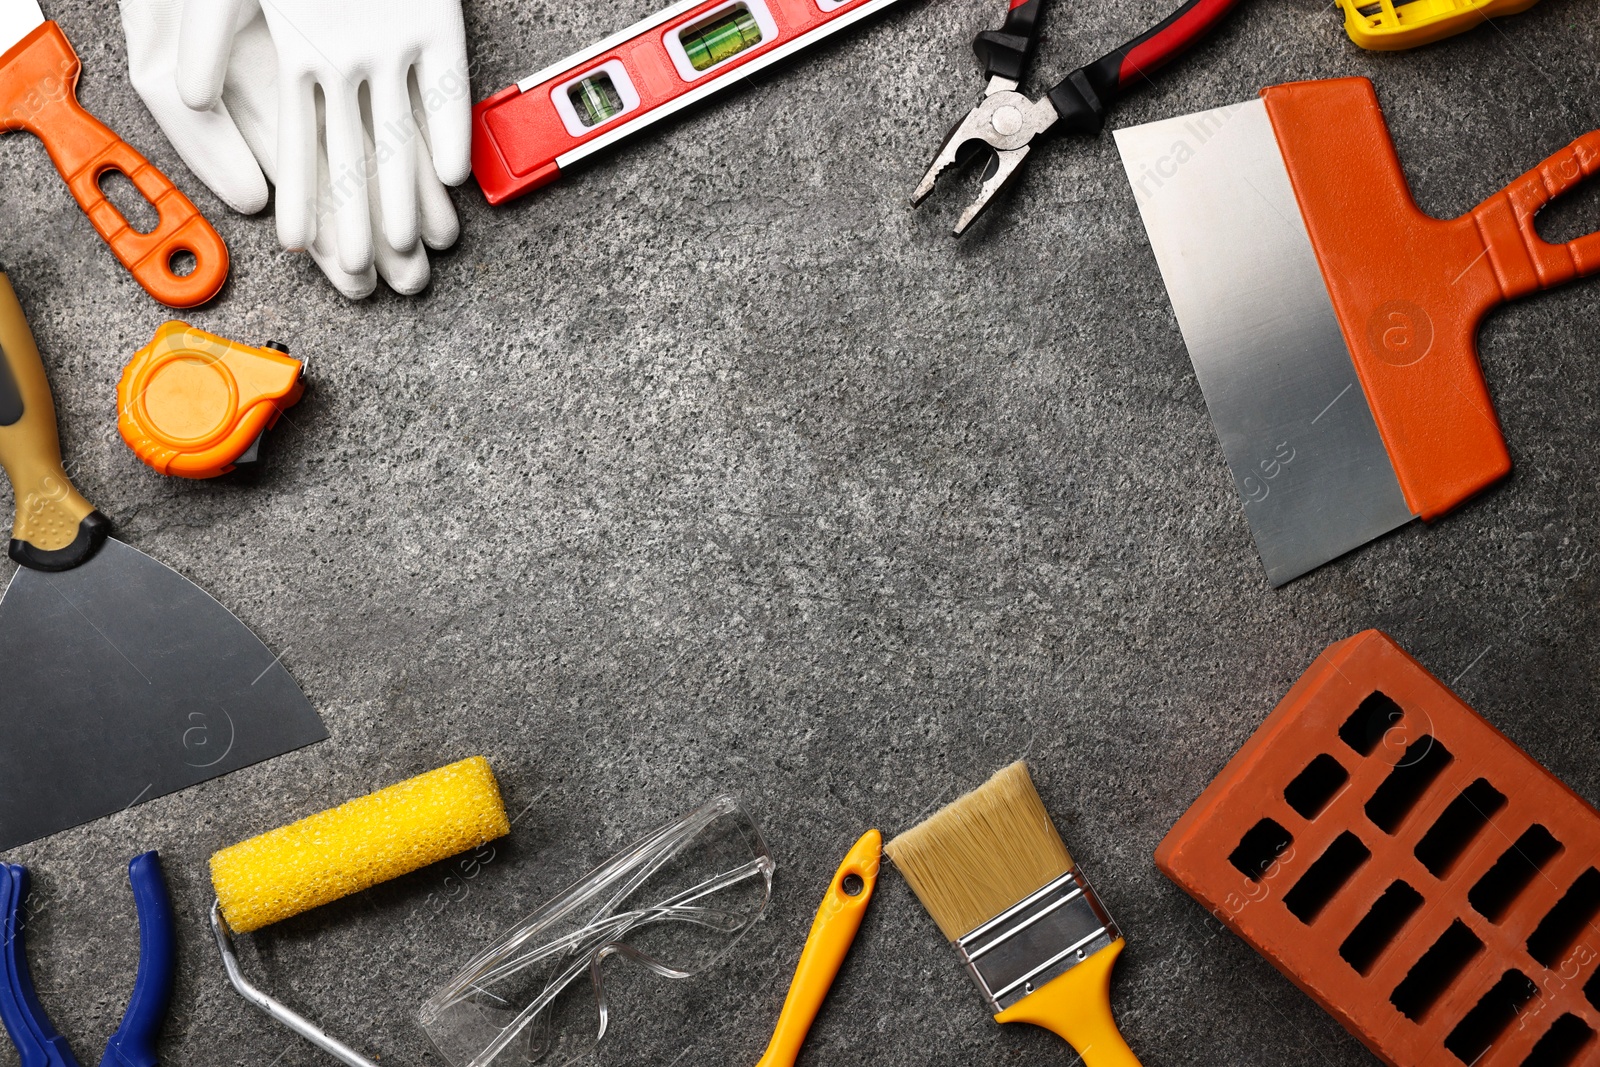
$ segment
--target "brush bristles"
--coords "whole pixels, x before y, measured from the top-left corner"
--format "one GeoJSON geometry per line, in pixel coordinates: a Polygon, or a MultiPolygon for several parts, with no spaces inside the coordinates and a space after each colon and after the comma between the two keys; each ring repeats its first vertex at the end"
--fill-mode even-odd
{"type": "Polygon", "coordinates": [[[884,849],[948,940],[955,941],[1072,869],[1072,860],[1032,782],[1025,763],[1019,761],[994,774],[984,785],[951,803],[920,824],[890,841],[884,849]]]}

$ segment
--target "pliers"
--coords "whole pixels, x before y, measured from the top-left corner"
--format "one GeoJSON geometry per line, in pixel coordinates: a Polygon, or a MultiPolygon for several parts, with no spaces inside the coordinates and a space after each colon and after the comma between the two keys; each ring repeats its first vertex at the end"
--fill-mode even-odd
{"type": "MultiPolygon", "coordinates": [[[[156,1067],[155,1045],[173,990],[176,950],[172,908],[156,852],[146,852],[129,863],[129,878],[134,894],[139,925],[140,955],[133,992],[122,1020],[107,1046],[99,1067],[156,1067]]],[[[65,1039],[57,1032],[36,996],[23,946],[24,916],[29,877],[25,866],[0,863],[0,967],[0,1019],[18,1050],[21,1067],[79,1067],[65,1039]]]]}
{"type": "Polygon", "coordinates": [[[914,205],[928,197],[942,171],[986,148],[991,154],[977,198],[962,214],[952,232],[959,237],[1016,176],[1036,139],[1047,132],[1094,135],[1102,129],[1109,106],[1133,86],[1207,35],[1235,5],[1238,0],[1187,0],[1171,16],[1138,37],[1084,67],[1074,70],[1036,102],[1018,90],[1037,35],[1038,23],[1046,0],[1013,0],[1001,29],[978,34],[973,46],[989,80],[979,103],[951,130],[911,199],[914,205]]]}

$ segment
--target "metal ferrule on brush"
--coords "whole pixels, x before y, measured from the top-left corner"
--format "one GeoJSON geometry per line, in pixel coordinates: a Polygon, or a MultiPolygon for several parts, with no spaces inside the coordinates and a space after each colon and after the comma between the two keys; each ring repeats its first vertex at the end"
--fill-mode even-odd
{"type": "Polygon", "coordinates": [[[964,964],[980,988],[992,1013],[998,1014],[1122,936],[1087,881],[1076,867],[955,942],[964,964]]]}

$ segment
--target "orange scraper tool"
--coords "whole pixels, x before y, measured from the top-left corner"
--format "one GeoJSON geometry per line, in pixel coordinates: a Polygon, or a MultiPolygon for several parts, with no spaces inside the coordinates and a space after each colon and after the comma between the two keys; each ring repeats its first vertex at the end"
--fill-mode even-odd
{"type": "Polygon", "coordinates": [[[39,137],[81,208],[118,259],[153,298],[172,307],[186,308],[205,303],[218,292],[227,277],[229,260],[226,245],[189,199],[146,159],[82,107],[75,94],[81,62],[57,23],[45,20],[37,0],[0,0],[0,131],[24,129],[39,137]],[[104,193],[100,183],[112,171],[125,175],[158,212],[159,222],[150,233],[135,230],[104,193]],[[186,254],[193,257],[192,269],[180,275],[178,262],[186,254]]]}
{"type": "Polygon", "coordinates": [[[771,1041],[757,1067],[793,1067],[806,1036],[857,933],[874,890],[881,861],[882,836],[875,828],[862,836],[850,850],[834,876],[814,920],[771,1041]]]}
{"type": "Polygon", "coordinates": [[[138,351],[126,367],[118,385],[118,429],[127,444],[144,463],[164,474],[197,479],[215,477],[255,460],[261,438],[303,394],[302,363],[289,357],[287,347],[272,341],[261,347],[244,345],[173,320],[161,325],[151,342],[138,351]]]}
{"type": "Polygon", "coordinates": [[[1154,854],[1158,867],[1334,1016],[1390,1067],[1558,1067],[1596,1063],[1600,1048],[1600,814],[1490,724],[1384,634],[1371,629],[1327,648],[1173,827],[1154,854]]]}
{"type": "Polygon", "coordinates": [[[1534,224],[1540,209],[1600,170],[1600,130],[1585,133],[1459,218],[1440,220],[1422,213],[1411,194],[1371,82],[1361,77],[1270,86],[1255,101],[1116,131],[1117,142],[1199,382],[1271,582],[1279,585],[1416,518],[1437,519],[1504,476],[1512,465],[1477,357],[1476,337],[1481,319],[1497,305],[1600,271],[1600,232],[1558,244],[1543,240],[1534,224]]]}

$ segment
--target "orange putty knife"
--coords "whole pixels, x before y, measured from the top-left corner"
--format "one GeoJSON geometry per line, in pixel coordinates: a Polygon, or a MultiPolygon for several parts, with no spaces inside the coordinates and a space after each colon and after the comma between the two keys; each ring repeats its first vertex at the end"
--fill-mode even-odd
{"type": "Polygon", "coordinates": [[[183,309],[204,303],[219,291],[228,273],[228,252],[221,238],[183,193],[144,157],[82,107],[75,94],[81,62],[58,24],[45,20],[37,0],[0,0],[0,132],[23,129],[39,137],[71,192],[101,237],[144,289],[163,304],[183,309]],[[102,191],[101,180],[111,172],[124,174],[158,212],[160,222],[147,234],[134,229],[102,191]],[[194,258],[193,269],[180,275],[175,262],[184,252],[194,258]]]}

